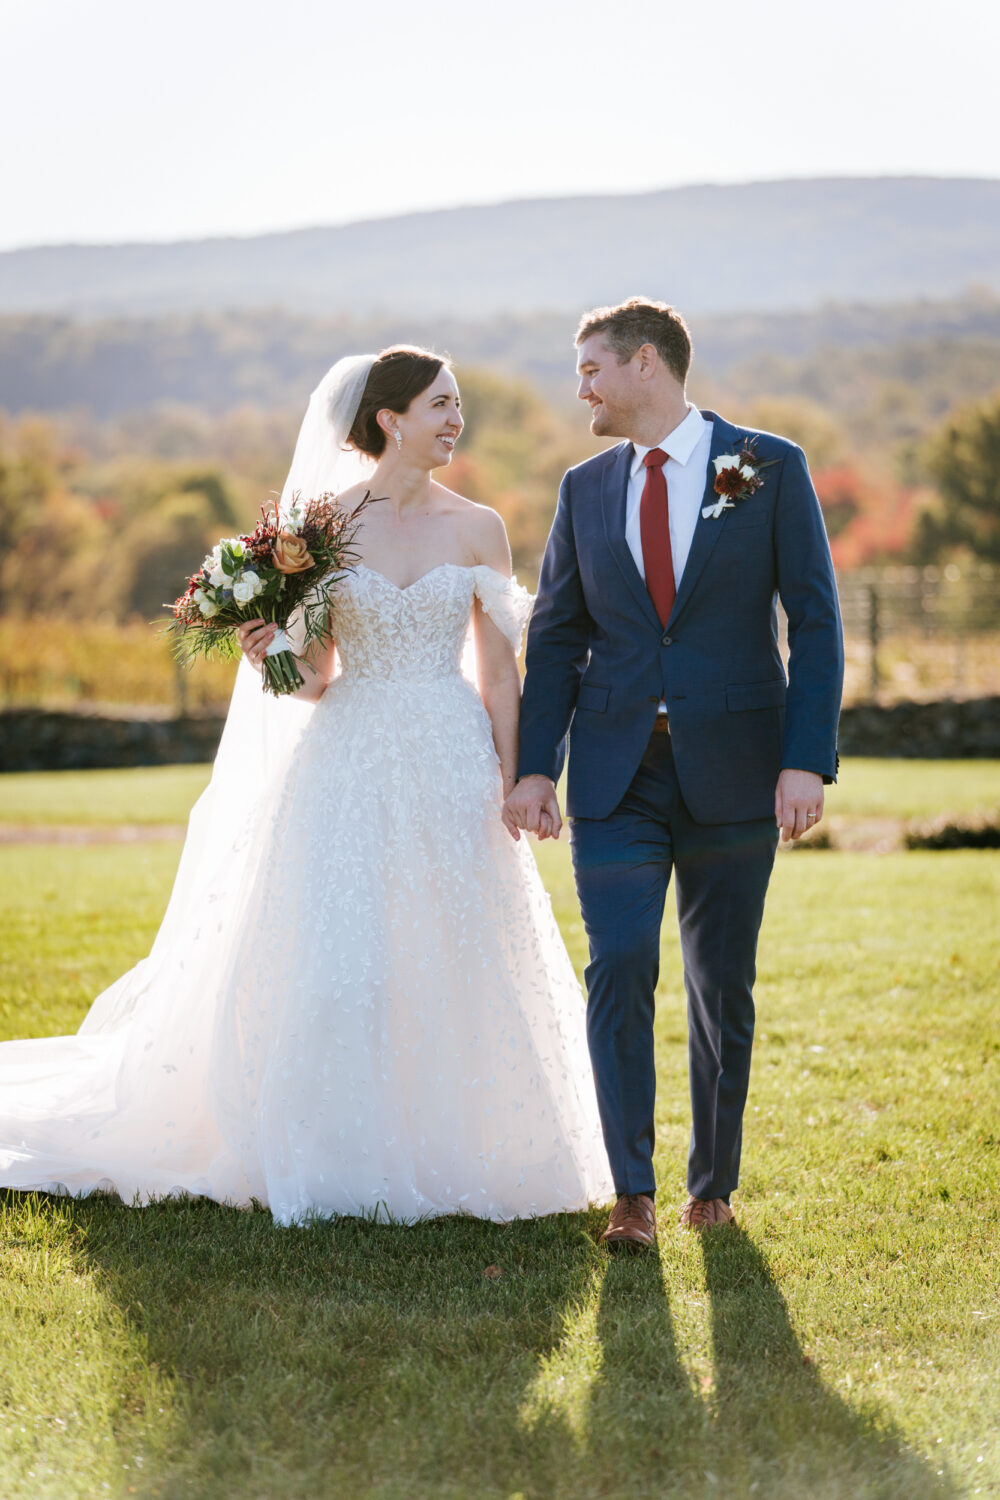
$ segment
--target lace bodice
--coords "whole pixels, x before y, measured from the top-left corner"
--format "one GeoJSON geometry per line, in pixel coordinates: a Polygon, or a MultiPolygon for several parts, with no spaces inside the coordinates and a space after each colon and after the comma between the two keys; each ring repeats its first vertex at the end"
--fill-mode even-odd
{"type": "Polygon", "coordinates": [[[344,679],[405,680],[409,683],[458,673],[474,597],[478,597],[485,609],[517,651],[531,607],[532,596],[518,584],[487,565],[465,566],[446,562],[432,569],[406,588],[401,588],[383,575],[361,564],[339,581],[332,595],[332,620],[344,679]]]}

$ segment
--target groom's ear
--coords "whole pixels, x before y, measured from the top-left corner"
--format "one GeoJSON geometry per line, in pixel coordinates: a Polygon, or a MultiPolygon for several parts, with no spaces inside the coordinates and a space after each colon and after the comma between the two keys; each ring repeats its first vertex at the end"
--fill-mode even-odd
{"type": "Polygon", "coordinates": [[[653,378],[662,364],[660,356],[654,345],[650,343],[646,343],[640,346],[633,357],[636,361],[639,378],[645,380],[653,378]]]}

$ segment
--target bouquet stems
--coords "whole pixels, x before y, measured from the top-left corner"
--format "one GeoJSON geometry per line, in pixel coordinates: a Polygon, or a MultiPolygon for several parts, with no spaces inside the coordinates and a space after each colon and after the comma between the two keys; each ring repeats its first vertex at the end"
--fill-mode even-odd
{"type": "MultiPolygon", "coordinates": [[[[262,664],[262,685],[264,690],[275,696],[281,696],[293,693],[304,685],[304,678],[300,671],[296,657],[290,649],[286,648],[264,656],[262,664]]],[[[266,620],[279,626],[279,631],[283,632],[284,622],[276,617],[280,612],[277,600],[259,601],[260,616],[266,620]]]]}
{"type": "Polygon", "coordinates": [[[295,692],[304,685],[304,679],[299,671],[295,656],[288,650],[283,650],[272,655],[264,657],[262,667],[262,678],[264,690],[274,695],[279,696],[295,692]]]}

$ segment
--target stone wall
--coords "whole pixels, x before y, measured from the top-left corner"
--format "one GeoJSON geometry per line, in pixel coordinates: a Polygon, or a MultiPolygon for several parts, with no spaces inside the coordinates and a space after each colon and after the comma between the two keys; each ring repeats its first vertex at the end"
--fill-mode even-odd
{"type": "Polygon", "coordinates": [[[1000,758],[1000,695],[986,698],[928,703],[903,702],[886,706],[863,704],[845,708],[842,712],[839,737],[840,754],[849,756],[898,757],[921,759],[1000,758]]]}
{"type": "MultiPolygon", "coordinates": [[[[203,762],[213,759],[223,724],[222,717],[147,718],[113,717],[85,712],[52,712],[35,709],[0,711],[0,771],[55,770],[203,762]]],[[[859,705],[844,709],[841,720],[840,753],[851,756],[928,758],[1000,758],[1000,696],[975,700],[896,704],[891,706],[859,705]]]]}
{"type": "Polygon", "coordinates": [[[222,717],[144,718],[103,716],[86,712],[52,712],[35,709],[0,711],[0,771],[61,770],[203,762],[213,760],[224,722],[222,717]]]}

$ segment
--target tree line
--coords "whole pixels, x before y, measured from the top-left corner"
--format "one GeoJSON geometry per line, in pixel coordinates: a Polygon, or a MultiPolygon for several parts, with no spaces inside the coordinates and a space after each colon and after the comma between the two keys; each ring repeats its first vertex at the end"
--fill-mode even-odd
{"type": "MultiPolygon", "coordinates": [[[[163,610],[218,536],[253,526],[260,505],[281,487],[301,410],[260,410],[248,406],[216,416],[186,407],[162,408],[98,423],[78,413],[3,417],[0,428],[0,613],[113,621],[166,618],[163,610]]],[[[726,409],[738,421],[780,431],[802,443],[811,462],[838,567],[901,559],[924,562],[969,558],[1000,563],[1000,397],[999,393],[956,409],[877,464],[865,461],[852,445],[852,432],[816,399],[800,395],[759,397],[726,409]]],[[[459,368],[467,429],[444,482],[504,515],[521,577],[533,584],[563,471],[599,449],[587,430],[586,413],[553,407],[529,383],[486,370],[459,368]]]]}
{"type": "MultiPolygon", "coordinates": [[[[178,404],[216,415],[247,404],[265,410],[299,409],[323,371],[340,355],[402,341],[423,344],[449,354],[461,365],[528,379],[552,405],[572,407],[575,319],[563,313],[506,316],[477,321],[458,318],[311,318],[284,311],[243,311],[213,314],[86,320],[54,316],[0,316],[0,408],[11,412],[80,410],[93,420],[106,420],[159,404],[178,404]]],[[[871,306],[833,304],[804,312],[693,318],[695,395],[727,402],[804,393],[851,426],[855,445],[874,449],[953,406],[983,396],[995,382],[1000,345],[1000,299],[985,291],[950,301],[871,306]]]]}

